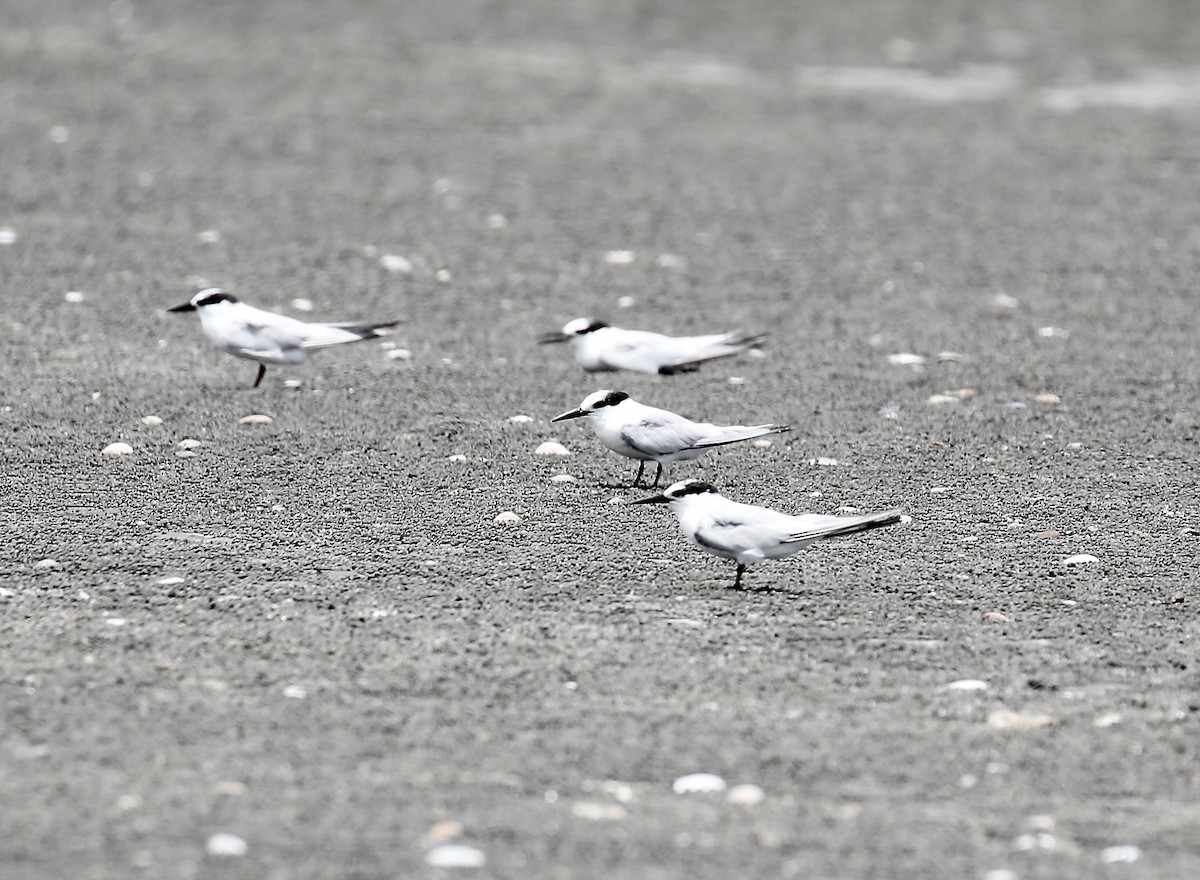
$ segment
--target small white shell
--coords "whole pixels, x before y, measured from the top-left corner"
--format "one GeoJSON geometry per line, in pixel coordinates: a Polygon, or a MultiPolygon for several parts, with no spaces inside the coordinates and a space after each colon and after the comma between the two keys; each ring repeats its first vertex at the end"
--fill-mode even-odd
{"type": "Polygon", "coordinates": [[[551,477],[551,482],[559,484],[572,484],[578,482],[577,478],[569,474],[559,474],[551,477]]]}
{"type": "Polygon", "coordinates": [[[122,442],[115,442],[105,447],[100,453],[111,456],[121,456],[133,454],[133,449],[129,444],[122,442]]]}
{"type": "Polygon", "coordinates": [[[208,855],[222,857],[240,857],[245,855],[248,850],[247,841],[235,835],[227,833],[218,833],[213,835],[207,840],[205,848],[208,855]]]}
{"type": "Polygon", "coordinates": [[[203,230],[197,234],[197,240],[202,243],[213,244],[220,242],[222,237],[220,231],[213,229],[203,230]]]}
{"type": "Polygon", "coordinates": [[[446,868],[481,867],[486,864],[486,856],[484,852],[476,848],[460,844],[447,844],[433,848],[426,853],[425,860],[430,866],[446,868]]]}
{"type": "Polygon", "coordinates": [[[386,351],[385,358],[396,360],[411,360],[413,356],[411,350],[403,348],[393,348],[386,351]]]}
{"type": "Polygon", "coordinates": [[[706,793],[724,792],[728,788],[724,779],[714,774],[701,772],[690,774],[676,778],[672,784],[673,791],[677,794],[706,793]]]}
{"type": "Polygon", "coordinates": [[[1005,293],[997,293],[992,298],[991,303],[994,308],[1002,310],[1012,310],[1021,307],[1021,302],[1017,298],[1005,293]]]}
{"type": "Polygon", "coordinates": [[[605,262],[611,265],[628,265],[633,263],[636,259],[636,255],[633,251],[627,250],[612,250],[605,253],[605,262]]]}
{"type": "Polygon", "coordinates": [[[239,424],[254,425],[264,425],[273,423],[273,419],[270,415],[256,413],[244,416],[239,419],[239,424]]]}
{"type": "Polygon", "coordinates": [[[155,584],[166,586],[179,584],[184,582],[185,578],[177,576],[169,576],[158,579],[155,584]]]}
{"type": "Polygon", "coordinates": [[[503,511],[496,516],[494,521],[499,524],[518,524],[522,522],[522,518],[518,514],[513,511],[503,511]]]}
{"type": "Polygon", "coordinates": [[[539,445],[534,451],[535,455],[548,456],[567,456],[571,454],[569,450],[560,443],[553,441],[546,441],[539,445]]]}
{"type": "Polygon", "coordinates": [[[522,414],[518,414],[509,417],[508,421],[512,423],[529,423],[534,421],[533,417],[522,414]]]}
{"type": "Polygon", "coordinates": [[[888,363],[899,366],[918,366],[923,365],[926,361],[926,357],[910,352],[901,352],[892,354],[887,356],[888,363]]]}
{"type": "Polygon", "coordinates": [[[963,691],[984,690],[989,687],[987,682],[977,679],[961,679],[949,682],[946,686],[946,689],[963,691]]]}
{"type": "Polygon", "coordinates": [[[309,299],[305,298],[296,298],[292,300],[291,304],[293,308],[299,311],[310,312],[313,310],[314,306],[313,302],[309,299]]]}
{"type": "Polygon", "coordinates": [[[736,785],[729,789],[726,795],[726,800],[730,803],[745,806],[753,806],[762,802],[765,798],[765,791],[757,785],[746,783],[736,785]]]}
{"type": "Polygon", "coordinates": [[[202,445],[201,441],[191,438],[187,438],[178,442],[177,445],[181,450],[194,450],[202,445]]]}
{"type": "Polygon", "coordinates": [[[621,309],[628,309],[635,305],[636,300],[633,296],[625,295],[618,298],[617,303],[617,307],[621,309]]]}
{"type": "Polygon", "coordinates": [[[932,406],[949,405],[957,404],[961,402],[961,398],[955,395],[941,394],[933,394],[927,400],[927,404],[932,406]]]}
{"type": "Polygon", "coordinates": [[[42,570],[59,568],[60,564],[55,560],[51,558],[46,558],[34,563],[33,568],[37,570],[42,570]]]}
{"type": "Polygon", "coordinates": [[[1105,863],[1132,863],[1138,861],[1141,857],[1141,851],[1139,847],[1132,845],[1121,845],[1105,848],[1101,853],[1101,861],[1105,863]]]}
{"type": "Polygon", "coordinates": [[[64,296],[65,301],[69,303],[75,304],[83,302],[86,296],[80,291],[68,291],[64,296]]]}
{"type": "Polygon", "coordinates": [[[1047,404],[1057,404],[1061,403],[1061,398],[1056,394],[1049,392],[1043,392],[1034,396],[1033,399],[1036,403],[1047,404]]]}
{"type": "Polygon", "coordinates": [[[155,415],[148,415],[141,418],[142,424],[151,427],[159,426],[163,424],[163,419],[155,415]]]}
{"type": "Polygon", "coordinates": [[[759,439],[754,441],[753,441],[752,445],[757,448],[769,448],[773,446],[773,442],[769,440],[765,439],[759,439]]]}
{"type": "Polygon", "coordinates": [[[1062,562],[1063,565],[1072,565],[1085,564],[1099,562],[1099,558],[1091,554],[1078,554],[1065,558],[1062,562]]]}
{"type": "Polygon", "coordinates": [[[411,261],[402,255],[390,254],[385,254],[379,258],[379,263],[386,271],[401,274],[411,274],[413,270],[413,265],[411,261]]]}

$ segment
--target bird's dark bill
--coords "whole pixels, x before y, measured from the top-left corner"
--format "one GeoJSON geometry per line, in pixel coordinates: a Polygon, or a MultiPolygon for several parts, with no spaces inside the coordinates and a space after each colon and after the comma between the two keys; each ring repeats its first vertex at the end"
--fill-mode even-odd
{"type": "Polygon", "coordinates": [[[170,308],[166,310],[170,312],[183,312],[194,311],[197,309],[190,301],[170,308]]]}
{"type": "Polygon", "coordinates": [[[589,414],[581,409],[576,409],[571,411],[565,412],[553,418],[552,422],[578,418],[589,414]]]}
{"type": "Polygon", "coordinates": [[[653,496],[632,501],[631,504],[647,504],[668,503],[672,500],[663,494],[653,496]]]}
{"type": "Polygon", "coordinates": [[[567,341],[570,337],[562,332],[552,332],[548,333],[544,333],[539,337],[538,342],[542,344],[553,343],[559,343],[567,341]]]}

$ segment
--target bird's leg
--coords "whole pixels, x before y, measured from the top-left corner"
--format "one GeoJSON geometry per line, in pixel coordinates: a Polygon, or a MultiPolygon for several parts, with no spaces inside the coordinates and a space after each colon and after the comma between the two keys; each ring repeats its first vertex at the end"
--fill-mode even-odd
{"type": "Polygon", "coordinates": [[[742,576],[746,568],[744,564],[739,564],[737,565],[735,582],[732,588],[741,589],[741,584],[742,576]]]}
{"type": "Polygon", "coordinates": [[[632,485],[634,487],[639,487],[641,482],[645,466],[645,461],[640,461],[638,470],[632,485]]]}
{"type": "Polygon", "coordinates": [[[658,488],[660,480],[663,473],[663,468],[661,463],[657,463],[657,469],[655,479],[652,488],[658,488]]]}
{"type": "Polygon", "coordinates": [[[258,366],[258,370],[257,377],[254,383],[253,387],[258,388],[266,372],[266,365],[261,363],[258,366]]]}

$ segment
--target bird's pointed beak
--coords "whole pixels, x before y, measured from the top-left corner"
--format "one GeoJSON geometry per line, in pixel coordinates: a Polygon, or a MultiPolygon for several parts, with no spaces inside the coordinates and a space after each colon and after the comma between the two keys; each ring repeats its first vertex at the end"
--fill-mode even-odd
{"type": "Polygon", "coordinates": [[[538,339],[539,344],[558,343],[564,342],[572,337],[559,331],[555,331],[542,334],[538,339]]]}
{"type": "Polygon", "coordinates": [[[653,504],[668,503],[672,500],[664,494],[659,494],[657,495],[635,500],[630,502],[632,504],[653,504]]]}
{"type": "Polygon", "coordinates": [[[554,417],[551,421],[555,422],[577,418],[589,415],[587,411],[577,408],[554,417]]]}
{"type": "Polygon", "coordinates": [[[182,312],[195,311],[196,307],[189,301],[166,310],[170,312],[182,312]]]}

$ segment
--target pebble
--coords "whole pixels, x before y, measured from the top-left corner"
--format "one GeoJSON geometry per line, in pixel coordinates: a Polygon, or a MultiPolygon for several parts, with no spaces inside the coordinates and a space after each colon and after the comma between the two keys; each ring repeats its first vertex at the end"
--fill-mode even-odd
{"type": "Polygon", "coordinates": [[[567,456],[571,454],[569,450],[560,443],[553,441],[546,441],[539,445],[534,452],[536,455],[547,456],[567,456]]]}
{"type": "Polygon", "coordinates": [[[197,240],[202,243],[211,244],[219,243],[221,240],[221,234],[218,230],[212,229],[204,230],[197,234],[197,240]]]}
{"type": "Polygon", "coordinates": [[[59,144],[64,144],[68,142],[70,138],[70,130],[64,126],[59,125],[51,128],[48,135],[50,140],[54,143],[59,144]]]}
{"type": "Polygon", "coordinates": [[[1037,394],[1033,398],[1034,402],[1042,404],[1061,404],[1061,398],[1053,393],[1045,392],[1037,394]]]}
{"type": "Polygon", "coordinates": [[[909,352],[902,352],[888,355],[887,360],[889,364],[900,366],[919,366],[926,363],[926,358],[921,355],[909,352]]]}
{"type": "Polygon", "coordinates": [[[248,850],[247,842],[240,837],[227,833],[218,833],[213,835],[207,840],[205,848],[208,855],[219,857],[240,857],[245,855],[248,850]]]}
{"type": "Polygon", "coordinates": [[[411,360],[413,356],[411,350],[400,348],[393,348],[386,351],[385,357],[389,359],[398,360],[411,360]]]}
{"type": "Polygon", "coordinates": [[[177,450],[175,453],[176,457],[183,458],[189,458],[196,457],[197,453],[191,450],[177,450]]]}
{"type": "Polygon", "coordinates": [[[403,274],[411,274],[413,270],[413,265],[411,261],[402,255],[392,254],[385,254],[379,258],[380,265],[388,272],[403,274]]]}
{"type": "Polygon", "coordinates": [[[199,447],[202,445],[201,441],[191,438],[185,438],[177,443],[178,447],[183,450],[191,450],[199,447]]]}
{"type": "Polygon", "coordinates": [[[1002,411],[1007,412],[1019,411],[1027,408],[1027,406],[1024,402],[1018,401],[1010,401],[1001,404],[1000,407],[1002,411]]]}
{"type": "Polygon", "coordinates": [[[6,246],[14,244],[18,238],[17,234],[14,228],[10,226],[0,227],[0,246],[6,246]]]}
{"type": "Polygon", "coordinates": [[[448,456],[447,460],[451,462],[462,463],[460,462],[465,462],[468,460],[466,454],[456,454],[448,456]]]}
{"type": "Polygon", "coordinates": [[[506,228],[508,224],[508,220],[505,215],[498,213],[494,213],[488,216],[486,223],[490,229],[501,229],[506,228]]]}
{"type": "Polygon", "coordinates": [[[155,427],[163,424],[163,419],[155,415],[148,415],[141,418],[141,423],[146,426],[155,427]]]}
{"type": "Polygon", "coordinates": [[[1009,869],[991,869],[984,873],[982,880],[1018,880],[1016,872],[1009,869]]]}
{"type": "Polygon", "coordinates": [[[569,474],[559,474],[551,477],[551,482],[559,484],[572,484],[578,482],[577,478],[569,474]]]}
{"type": "Polygon", "coordinates": [[[951,491],[951,487],[940,486],[930,487],[929,492],[931,494],[945,494],[951,491]]]}
{"type": "Polygon", "coordinates": [[[759,439],[752,442],[753,447],[764,449],[773,447],[773,442],[769,440],[765,439],[759,439]]]}
{"type": "Polygon", "coordinates": [[[529,423],[534,421],[533,417],[522,414],[519,414],[508,417],[508,421],[512,423],[516,423],[520,424],[525,423],[529,423]]]}
{"type": "Polygon", "coordinates": [[[1045,727],[1058,727],[1061,723],[1060,719],[1046,715],[1034,715],[1024,714],[1005,709],[999,709],[990,713],[987,718],[987,726],[995,729],[1030,730],[1045,727]]]}
{"type": "Polygon", "coordinates": [[[1093,727],[1100,728],[1106,728],[1120,724],[1123,721],[1121,715],[1117,713],[1109,713],[1098,716],[1092,722],[1093,727]]]}
{"type": "Polygon", "coordinates": [[[899,418],[899,410],[893,406],[883,406],[878,411],[878,415],[883,418],[894,420],[899,418]]]}
{"type": "Polygon", "coordinates": [[[1013,310],[1019,308],[1021,304],[1020,300],[1006,293],[997,293],[992,298],[991,302],[993,307],[1000,310],[1013,310]]]}
{"type": "Polygon", "coordinates": [[[436,270],[434,277],[436,281],[442,284],[448,284],[452,281],[452,276],[449,270],[443,268],[436,270]]]}
{"type": "Polygon", "coordinates": [[[307,696],[307,692],[304,687],[297,685],[289,685],[283,688],[283,695],[288,698],[293,699],[305,699],[307,696]]]}
{"type": "Polygon", "coordinates": [[[300,388],[302,384],[300,380],[292,378],[290,379],[286,379],[283,383],[284,386],[291,389],[296,389],[300,388]]]}
{"type": "Polygon", "coordinates": [[[441,842],[449,840],[462,834],[464,829],[461,823],[455,820],[447,819],[435,823],[426,834],[426,839],[435,842],[441,842]]]}
{"type": "Polygon", "coordinates": [[[315,306],[310,299],[304,298],[294,298],[291,302],[292,307],[298,311],[311,312],[315,306]]]}
{"type": "Polygon", "coordinates": [[[1078,554],[1065,558],[1062,562],[1063,565],[1069,566],[1073,565],[1094,563],[1099,561],[1097,556],[1086,554],[1078,554]]]}
{"type": "Polygon", "coordinates": [[[69,303],[75,304],[83,302],[86,296],[80,291],[67,291],[64,296],[65,301],[69,303]]]}
{"type": "Polygon", "coordinates": [[[1051,540],[1057,540],[1061,538],[1062,534],[1059,530],[1049,529],[1036,533],[1034,536],[1035,538],[1051,540]]]}
{"type": "Polygon", "coordinates": [[[729,376],[727,382],[731,385],[742,385],[746,384],[747,380],[743,377],[735,376],[729,376]]]}
{"type": "Polygon", "coordinates": [[[818,458],[809,459],[807,464],[825,467],[830,467],[837,466],[841,463],[838,459],[830,457],[816,457],[818,458]]]}
{"type": "Polygon", "coordinates": [[[939,352],[936,356],[937,363],[955,363],[965,361],[965,356],[961,353],[950,351],[939,352]]]}
{"type": "Polygon", "coordinates": [[[46,558],[34,563],[33,567],[37,570],[44,570],[48,569],[59,568],[60,564],[55,560],[51,558],[46,558]]]}
{"type": "Polygon", "coordinates": [[[936,394],[930,396],[927,400],[927,404],[934,406],[949,405],[961,403],[961,398],[948,394],[936,394]]]}
{"type": "Polygon", "coordinates": [[[1069,331],[1062,328],[1051,326],[1045,326],[1038,329],[1038,335],[1044,338],[1065,337],[1069,335],[1069,331]]]}
{"type": "Polygon", "coordinates": [[[249,414],[240,418],[238,423],[248,425],[265,425],[273,423],[273,418],[268,414],[249,414]]]}
{"type": "Polygon", "coordinates": [[[635,261],[636,257],[635,252],[628,250],[612,250],[605,253],[605,262],[611,265],[630,265],[635,261]]]}
{"type": "Polygon", "coordinates": [[[726,800],[730,803],[743,806],[754,806],[762,802],[765,798],[765,791],[756,784],[744,783],[731,787],[726,794],[726,800]]]}
{"type": "Polygon", "coordinates": [[[105,624],[115,627],[123,626],[128,623],[127,619],[119,617],[113,617],[111,618],[105,618],[105,624]]]}
{"type": "Polygon", "coordinates": [[[101,451],[103,455],[116,456],[133,455],[133,449],[129,444],[122,442],[116,442],[107,446],[101,451]]]}
{"type": "Polygon", "coordinates": [[[185,578],[177,576],[169,576],[158,579],[155,584],[165,586],[180,584],[185,582],[185,578]]]}
{"type": "Polygon", "coordinates": [[[1009,618],[1001,612],[991,611],[983,614],[981,619],[985,622],[993,622],[998,623],[1009,622],[1009,618]]]}
{"type": "Polygon", "coordinates": [[[486,862],[486,857],[484,852],[473,847],[459,844],[446,844],[434,848],[427,852],[425,859],[428,864],[435,867],[452,868],[476,868],[484,866],[486,862]]]}
{"type": "Polygon", "coordinates": [[[656,260],[656,264],[659,268],[681,270],[687,268],[687,260],[683,257],[679,255],[671,253],[663,253],[658,256],[656,260]]]}
{"type": "Polygon", "coordinates": [[[1132,863],[1138,861],[1141,857],[1141,851],[1139,847],[1132,845],[1120,845],[1105,848],[1100,855],[1101,861],[1108,864],[1121,863],[1132,863]]]}
{"type": "Polygon", "coordinates": [[[706,793],[722,792],[726,790],[726,781],[719,776],[709,773],[693,773],[676,778],[672,784],[673,791],[677,794],[706,793]]]}
{"type": "Polygon", "coordinates": [[[606,804],[585,801],[572,804],[571,813],[575,817],[592,821],[617,821],[625,819],[627,815],[626,809],[618,804],[606,804]]]}
{"type": "Polygon", "coordinates": [[[960,679],[952,681],[946,685],[947,689],[954,690],[967,691],[984,690],[989,687],[987,682],[977,679],[960,679]]]}
{"type": "Polygon", "coordinates": [[[636,302],[635,298],[633,296],[625,295],[618,298],[617,303],[617,307],[621,309],[627,309],[633,307],[636,302]]]}
{"type": "Polygon", "coordinates": [[[518,514],[513,511],[503,511],[496,516],[494,521],[499,524],[518,524],[522,522],[522,518],[518,514]]]}

